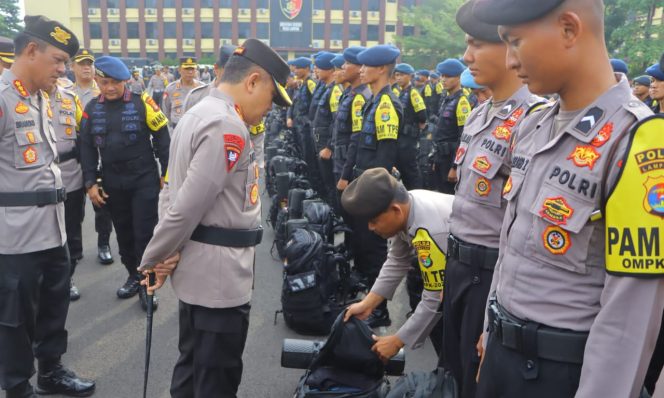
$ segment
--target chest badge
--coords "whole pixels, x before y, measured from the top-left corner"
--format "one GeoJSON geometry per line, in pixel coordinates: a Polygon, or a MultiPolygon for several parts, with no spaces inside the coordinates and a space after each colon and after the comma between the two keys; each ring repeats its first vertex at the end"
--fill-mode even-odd
{"type": "Polygon", "coordinates": [[[67,127],[65,130],[65,134],[68,136],[71,136],[73,132],[73,129],[71,127],[67,127]]]}
{"type": "Polygon", "coordinates": [[[23,158],[26,164],[31,164],[36,162],[38,158],[37,151],[31,146],[29,146],[23,153],[23,158]]]}
{"type": "Polygon", "coordinates": [[[664,176],[651,177],[649,176],[643,185],[644,185],[646,192],[643,203],[644,208],[649,214],[664,218],[664,176]]]}
{"type": "Polygon", "coordinates": [[[259,191],[258,186],[257,184],[253,184],[250,190],[250,197],[249,197],[251,205],[255,205],[258,201],[259,195],[259,191]]]}
{"type": "Polygon", "coordinates": [[[16,106],[15,108],[15,112],[18,114],[25,114],[29,111],[29,107],[24,103],[19,101],[16,106]]]}
{"type": "Polygon", "coordinates": [[[492,165],[487,156],[480,156],[476,157],[472,165],[474,169],[482,173],[482,174],[486,174],[488,172],[492,165]]]}
{"type": "Polygon", "coordinates": [[[576,166],[581,167],[587,167],[592,170],[596,162],[601,156],[599,152],[593,146],[589,146],[579,145],[571,152],[567,159],[572,161],[576,166]]]}
{"type": "Polygon", "coordinates": [[[507,195],[510,191],[511,192],[513,186],[512,183],[512,176],[510,175],[503,188],[502,195],[503,196],[507,195]]]}
{"type": "Polygon", "coordinates": [[[33,132],[27,132],[26,135],[26,137],[29,143],[32,144],[36,143],[35,137],[33,132]]]}
{"type": "Polygon", "coordinates": [[[565,231],[565,230],[558,226],[550,226],[545,229],[542,235],[543,243],[546,249],[551,253],[555,255],[564,255],[569,249],[572,245],[569,232],[565,231]]]}
{"type": "Polygon", "coordinates": [[[565,225],[567,221],[573,214],[574,210],[563,197],[559,197],[547,198],[544,200],[540,214],[543,218],[557,225],[565,225]]]}
{"type": "Polygon", "coordinates": [[[476,181],[475,186],[475,191],[478,195],[482,197],[486,197],[490,194],[491,190],[491,183],[487,178],[483,177],[479,177],[476,181]]]}

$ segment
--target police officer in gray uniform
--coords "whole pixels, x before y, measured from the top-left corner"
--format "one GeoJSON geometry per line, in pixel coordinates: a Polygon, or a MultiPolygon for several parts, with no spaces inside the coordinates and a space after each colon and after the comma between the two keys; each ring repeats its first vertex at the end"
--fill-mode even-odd
{"type": "Polygon", "coordinates": [[[498,253],[500,230],[507,202],[502,196],[503,192],[509,193],[511,186],[509,175],[511,166],[510,148],[515,139],[512,132],[535,105],[544,101],[540,98],[531,94],[514,71],[506,68],[506,47],[500,38],[497,25],[484,24],[472,16],[472,0],[463,5],[457,12],[456,22],[466,34],[467,49],[463,59],[473,71],[476,80],[493,90],[494,96],[474,110],[467,119],[455,160],[459,181],[456,187],[453,211],[451,217],[447,270],[445,283],[444,314],[445,314],[442,365],[454,375],[460,385],[460,396],[471,398],[475,396],[477,370],[479,363],[475,345],[482,332],[487,298],[498,253]]]}
{"type": "Polygon", "coordinates": [[[56,144],[57,139],[52,125],[53,110],[49,107],[47,90],[56,84],[57,76],[64,73],[66,61],[78,51],[78,40],[71,31],[59,23],[40,16],[25,16],[25,30],[15,37],[16,59],[10,70],[4,70],[0,82],[0,158],[0,207],[3,215],[0,219],[0,345],[0,387],[5,390],[8,398],[36,397],[29,380],[35,372],[34,357],[38,359],[37,391],[42,394],[61,394],[73,396],[90,396],[95,390],[94,382],[81,379],[61,364],[61,357],[67,349],[67,333],[65,326],[69,303],[70,262],[66,242],[64,201],[66,193],[61,171],[56,162],[58,155],[56,144]]]}
{"type": "Polygon", "coordinates": [[[195,79],[195,75],[197,63],[196,57],[184,57],[180,59],[180,69],[181,77],[167,86],[164,92],[161,106],[164,113],[169,120],[169,125],[173,130],[185,112],[184,105],[185,99],[190,91],[205,84],[195,79]]]}
{"type": "MultiPolygon", "coordinates": [[[[171,387],[171,397],[198,398],[220,396],[235,398],[242,374],[242,354],[247,336],[255,252],[254,248],[261,240],[258,168],[254,158],[247,125],[258,124],[274,102],[285,107],[291,104],[284,87],[289,73],[288,66],[282,58],[258,39],[248,39],[231,57],[217,89],[186,113],[177,127],[173,137],[172,154],[169,170],[171,203],[157,226],[141,262],[141,269],[150,269],[177,251],[181,251],[180,262],[173,275],[172,284],[180,303],[180,356],[174,370],[171,387]]],[[[165,279],[157,273],[158,287],[165,279]]]]}
{"type": "MultiPolygon", "coordinates": [[[[664,303],[664,279],[616,275],[605,258],[613,252],[631,250],[627,244],[610,246],[605,241],[606,214],[601,211],[624,165],[633,161],[623,156],[630,140],[629,131],[636,122],[652,114],[646,106],[634,96],[624,75],[613,73],[608,58],[603,29],[604,8],[602,0],[556,0],[533,3],[527,0],[476,0],[472,13],[483,22],[500,25],[501,36],[508,44],[507,65],[515,70],[533,93],[557,93],[561,97],[549,107],[532,113],[518,127],[518,140],[512,152],[511,187],[504,196],[508,203],[501,233],[499,254],[490,291],[487,323],[488,329],[479,345],[483,360],[479,373],[478,397],[638,397],[658,334],[664,303]]],[[[640,205],[621,209],[636,219],[657,216],[646,214],[640,205]]]]}
{"type": "Polygon", "coordinates": [[[440,305],[445,273],[449,220],[454,196],[423,190],[409,191],[383,168],[374,168],[366,171],[348,186],[342,196],[342,205],[350,215],[369,220],[369,229],[390,241],[387,258],[367,296],[361,301],[348,307],[345,317],[347,321],[352,315],[365,320],[383,300],[392,299],[397,288],[412,266],[412,260],[416,258],[424,283],[421,300],[413,313],[395,335],[378,337],[373,348],[382,359],[389,359],[406,345],[413,349],[420,347],[429,335],[436,351],[440,351],[442,332],[440,305]]]}
{"type": "Polygon", "coordinates": [[[168,77],[164,74],[163,74],[161,69],[158,67],[153,71],[155,72],[151,77],[148,83],[147,88],[150,94],[157,104],[161,105],[164,90],[169,83],[168,77]]]}
{"type": "Polygon", "coordinates": [[[4,37],[0,37],[0,73],[5,69],[9,69],[14,61],[14,45],[12,40],[4,37]]]}

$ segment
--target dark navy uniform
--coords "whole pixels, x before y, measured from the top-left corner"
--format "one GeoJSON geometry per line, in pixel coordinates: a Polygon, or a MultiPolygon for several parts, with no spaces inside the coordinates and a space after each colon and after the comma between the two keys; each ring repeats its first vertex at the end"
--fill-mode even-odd
{"type": "MultiPolygon", "coordinates": [[[[337,112],[341,95],[341,89],[334,81],[325,87],[325,91],[319,102],[313,124],[313,133],[316,146],[316,153],[319,154],[321,150],[327,148],[333,150],[332,140],[333,136],[333,122],[337,112]]],[[[338,209],[336,198],[336,180],[333,173],[333,159],[323,159],[318,156],[320,176],[322,180],[322,195],[327,198],[327,202],[336,209],[338,209]]]]}
{"type": "MultiPolygon", "coordinates": [[[[123,298],[130,297],[138,292],[136,282],[140,279],[137,269],[144,250],[151,237],[158,219],[157,214],[158,197],[160,188],[160,175],[155,156],[159,158],[162,176],[166,173],[170,140],[167,126],[168,120],[151,97],[145,93],[139,96],[125,88],[124,96],[117,100],[109,101],[101,95],[90,102],[85,108],[81,130],[81,161],[85,185],[87,189],[96,184],[96,168],[100,155],[104,180],[103,190],[109,195],[107,202],[115,228],[122,262],[130,275],[125,286],[118,291],[118,295],[123,298]]],[[[113,57],[101,57],[96,62],[97,70],[112,76],[108,70],[116,65],[107,59],[113,57]]]]}
{"type": "Polygon", "coordinates": [[[366,85],[363,84],[354,88],[349,86],[345,91],[341,99],[335,122],[336,136],[336,141],[334,151],[334,157],[335,161],[334,170],[335,174],[339,173],[340,178],[349,181],[353,179],[353,167],[355,166],[358,134],[362,129],[362,122],[363,116],[362,111],[365,104],[371,97],[371,92],[366,85]]]}
{"type": "Polygon", "coordinates": [[[417,89],[410,85],[401,90],[399,98],[403,108],[403,133],[399,138],[399,147],[398,168],[401,174],[404,184],[408,190],[419,189],[422,187],[422,181],[417,162],[418,150],[419,145],[420,125],[426,123],[427,117],[427,109],[424,100],[417,89]]]}

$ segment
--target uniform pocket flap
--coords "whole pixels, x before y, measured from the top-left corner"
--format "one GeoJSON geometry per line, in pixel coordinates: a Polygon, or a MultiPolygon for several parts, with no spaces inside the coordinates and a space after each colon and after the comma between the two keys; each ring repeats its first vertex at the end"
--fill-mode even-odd
{"type": "Polygon", "coordinates": [[[468,169],[489,179],[494,178],[503,164],[502,158],[492,153],[483,151],[479,151],[474,157],[470,158],[467,157],[465,163],[468,163],[468,169]]]}
{"type": "Polygon", "coordinates": [[[532,204],[530,209],[531,213],[539,217],[550,224],[556,225],[572,233],[579,233],[589,220],[591,215],[595,209],[593,201],[582,199],[577,196],[572,195],[546,183],[545,183],[535,202],[532,204]]]}
{"type": "Polygon", "coordinates": [[[18,145],[22,146],[40,143],[43,141],[41,135],[38,130],[16,130],[15,135],[18,145]]]}
{"type": "Polygon", "coordinates": [[[74,116],[68,115],[59,115],[59,122],[61,125],[70,126],[76,126],[76,121],[74,116]]]}

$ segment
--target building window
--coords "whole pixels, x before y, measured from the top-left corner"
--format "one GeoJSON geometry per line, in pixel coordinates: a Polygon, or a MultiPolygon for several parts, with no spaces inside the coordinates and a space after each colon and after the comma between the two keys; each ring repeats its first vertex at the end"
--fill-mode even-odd
{"type": "Polygon", "coordinates": [[[251,37],[251,24],[247,22],[242,22],[238,23],[238,38],[241,39],[246,39],[251,37]]]}
{"type": "Polygon", "coordinates": [[[211,0],[200,0],[201,8],[213,8],[213,1],[211,0]]]}
{"type": "Polygon", "coordinates": [[[370,41],[378,41],[379,39],[379,26],[377,25],[368,25],[367,28],[367,40],[370,41]]]}
{"type": "Polygon", "coordinates": [[[195,36],[195,26],[194,22],[183,22],[183,38],[194,38],[195,36]]]}
{"type": "Polygon", "coordinates": [[[128,55],[129,58],[140,58],[140,53],[136,52],[129,52],[128,55]]]}
{"type": "Polygon", "coordinates": [[[163,0],[163,8],[175,8],[176,6],[176,0],[163,0]]]}
{"type": "Polygon", "coordinates": [[[330,27],[330,40],[342,40],[343,30],[343,24],[331,24],[330,27]]]}
{"type": "Polygon", "coordinates": [[[267,9],[269,8],[269,1],[267,0],[257,0],[256,3],[256,7],[260,9],[260,8],[267,9]]]}
{"type": "Polygon", "coordinates": [[[402,35],[406,37],[409,36],[413,36],[414,34],[414,27],[412,26],[404,26],[402,35]]]}
{"type": "Polygon", "coordinates": [[[100,8],[100,0],[88,0],[88,8],[100,8]]]}
{"type": "Polygon", "coordinates": [[[201,38],[204,39],[211,39],[214,37],[213,28],[213,23],[211,22],[202,22],[201,25],[201,38]]]}
{"type": "Polygon", "coordinates": [[[108,32],[109,38],[120,38],[120,23],[116,22],[109,22],[108,25],[108,32]]]}
{"type": "Polygon", "coordinates": [[[177,31],[176,22],[164,22],[163,25],[164,34],[164,38],[176,38],[177,36],[177,31]]]}
{"type": "Polygon", "coordinates": [[[359,24],[350,24],[349,27],[349,40],[361,40],[361,25],[359,24]]]}
{"type": "Polygon", "coordinates": [[[137,0],[125,0],[125,7],[128,8],[138,8],[139,4],[138,6],[139,1],[137,0]]]}
{"type": "Polygon", "coordinates": [[[232,8],[232,0],[220,0],[220,8],[232,8]]]}
{"type": "Polygon", "coordinates": [[[193,8],[195,7],[194,2],[194,0],[182,0],[182,7],[185,8],[193,8]]]}
{"type": "Polygon", "coordinates": [[[386,25],[385,28],[386,32],[396,32],[396,25],[386,25]]]}
{"type": "Polygon", "coordinates": [[[232,38],[232,24],[229,20],[228,22],[220,22],[220,36],[221,38],[230,39],[232,38]]]}
{"type": "Polygon", "coordinates": [[[107,8],[119,8],[119,0],[107,0],[107,8]]]}
{"type": "Polygon", "coordinates": [[[325,4],[325,0],[314,0],[313,5],[313,9],[320,10],[324,10],[326,9],[325,4]]]}
{"type": "Polygon", "coordinates": [[[238,3],[238,8],[243,9],[247,9],[251,8],[251,1],[249,0],[239,0],[238,3]]]}
{"type": "Polygon", "coordinates": [[[127,38],[131,39],[135,38],[139,38],[139,29],[138,22],[128,22],[126,23],[127,29],[127,38]]]}
{"type": "Polygon", "coordinates": [[[157,8],[157,0],[145,0],[145,8],[157,8]]]}
{"type": "Polygon", "coordinates": [[[92,22],[94,23],[89,23],[89,27],[90,37],[92,39],[101,39],[102,37],[101,27],[100,23],[96,23],[92,22]]]}
{"type": "Polygon", "coordinates": [[[344,0],[331,0],[331,6],[330,8],[334,10],[343,10],[344,6],[344,0]]]}
{"type": "Polygon", "coordinates": [[[313,38],[316,39],[324,39],[324,26],[326,26],[322,23],[314,23],[313,26],[313,38]]]}
{"type": "Polygon", "coordinates": [[[260,39],[269,39],[269,24],[267,23],[257,23],[256,26],[256,37],[260,39]]]}
{"type": "Polygon", "coordinates": [[[146,38],[151,38],[155,39],[158,38],[159,34],[158,30],[158,26],[156,22],[148,22],[146,23],[145,24],[145,34],[146,38]]]}
{"type": "Polygon", "coordinates": [[[370,11],[380,11],[380,0],[368,0],[367,7],[369,12],[370,11]]]}

